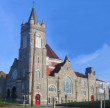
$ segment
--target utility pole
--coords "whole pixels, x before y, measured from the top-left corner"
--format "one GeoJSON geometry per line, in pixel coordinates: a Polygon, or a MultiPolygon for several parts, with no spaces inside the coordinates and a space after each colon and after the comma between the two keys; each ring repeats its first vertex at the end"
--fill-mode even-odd
{"type": "Polygon", "coordinates": [[[105,87],[104,89],[104,108],[105,108],[105,87]]]}
{"type": "Polygon", "coordinates": [[[33,60],[32,73],[32,84],[31,88],[32,86],[31,91],[31,106],[33,106],[33,100],[34,88],[34,78],[35,66],[35,49],[36,41],[35,37],[36,35],[34,33],[34,40],[33,53],[33,60]]]}
{"type": "Polygon", "coordinates": [[[58,88],[57,92],[58,96],[58,105],[59,103],[59,94],[61,93],[58,93],[59,89],[59,76],[58,78],[57,87],[58,85],[57,89],[58,88]]]}
{"type": "Polygon", "coordinates": [[[65,96],[66,108],[67,108],[67,94],[65,94],[65,96]]]}

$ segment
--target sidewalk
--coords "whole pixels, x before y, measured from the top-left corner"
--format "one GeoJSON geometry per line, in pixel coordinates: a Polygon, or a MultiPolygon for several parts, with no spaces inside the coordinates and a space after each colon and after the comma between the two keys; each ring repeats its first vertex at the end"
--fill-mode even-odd
{"type": "MultiPolygon", "coordinates": [[[[34,106],[32,107],[27,105],[26,108],[49,108],[53,108],[53,106],[46,106],[42,105],[34,106]]],[[[0,107],[1,108],[24,108],[26,107],[21,106],[15,107],[16,106],[11,107],[7,106],[9,107],[0,107]]],[[[56,108],[66,108],[64,107],[56,106],[56,108]]]]}

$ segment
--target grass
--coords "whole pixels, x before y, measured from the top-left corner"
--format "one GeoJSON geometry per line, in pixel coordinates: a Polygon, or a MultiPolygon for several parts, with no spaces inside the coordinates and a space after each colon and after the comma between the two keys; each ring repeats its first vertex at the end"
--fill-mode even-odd
{"type": "Polygon", "coordinates": [[[11,103],[3,102],[4,101],[0,102],[0,107],[9,106],[22,106],[16,103],[11,103]]]}
{"type": "MultiPolygon", "coordinates": [[[[79,106],[84,107],[99,107],[100,105],[100,101],[96,101],[92,102],[90,101],[88,102],[77,102],[67,103],[67,106],[70,107],[81,107],[79,106]]],[[[106,107],[110,107],[110,100],[106,100],[105,103],[106,103],[106,107]]],[[[58,106],[66,106],[66,104],[61,104],[58,106]]],[[[103,104],[104,106],[104,102],[103,100],[103,104]]]]}
{"type": "Polygon", "coordinates": [[[0,107],[9,106],[22,106],[17,103],[12,103],[4,102],[2,101],[2,97],[0,95],[0,107]]]}

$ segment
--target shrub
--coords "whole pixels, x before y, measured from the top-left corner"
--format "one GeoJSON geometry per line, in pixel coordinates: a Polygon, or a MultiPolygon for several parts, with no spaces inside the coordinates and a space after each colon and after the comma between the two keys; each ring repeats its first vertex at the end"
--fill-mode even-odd
{"type": "MultiPolygon", "coordinates": [[[[87,107],[91,108],[95,107],[99,107],[100,105],[100,101],[93,101],[95,102],[88,101],[90,102],[77,102],[67,103],[67,106],[72,107],[81,107],[81,106],[85,108],[87,107]]],[[[109,107],[110,108],[110,100],[106,100],[105,103],[106,103],[106,107],[109,107]]],[[[65,106],[66,104],[65,103],[63,104],[57,105],[60,106],[65,106]]],[[[104,106],[104,102],[103,100],[103,104],[104,106]]]]}

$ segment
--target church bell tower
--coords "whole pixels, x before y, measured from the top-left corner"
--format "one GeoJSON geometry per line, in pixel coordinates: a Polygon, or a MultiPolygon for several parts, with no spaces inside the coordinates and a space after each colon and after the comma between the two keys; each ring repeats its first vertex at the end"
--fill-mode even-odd
{"type": "Polygon", "coordinates": [[[35,104],[36,102],[36,95],[39,95],[41,100],[40,104],[44,104],[46,103],[42,101],[46,98],[46,94],[43,94],[47,92],[47,86],[46,88],[47,83],[46,78],[46,56],[45,39],[45,24],[43,20],[42,23],[39,23],[36,15],[35,7],[33,6],[28,22],[26,24],[23,20],[23,22],[21,26],[21,42],[19,52],[19,74],[18,76],[20,80],[21,78],[21,82],[19,86],[20,87],[21,85],[21,89],[20,89],[22,94],[28,95],[30,105],[31,104],[35,104]]]}

